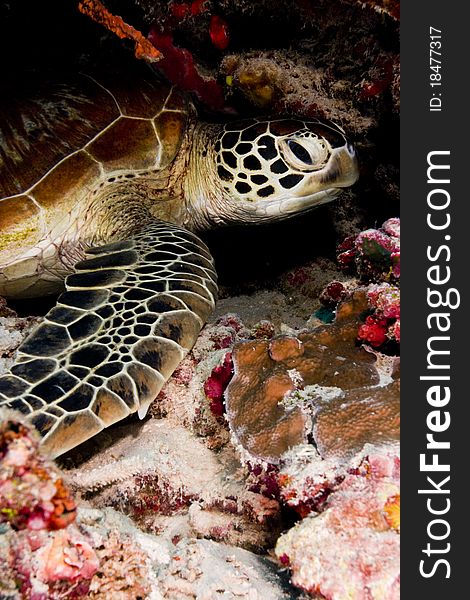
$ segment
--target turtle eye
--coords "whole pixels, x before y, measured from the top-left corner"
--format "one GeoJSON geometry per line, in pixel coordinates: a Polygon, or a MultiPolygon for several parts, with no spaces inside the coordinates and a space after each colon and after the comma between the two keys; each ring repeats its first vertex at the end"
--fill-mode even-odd
{"type": "Polygon", "coordinates": [[[315,136],[311,136],[299,139],[287,139],[281,140],[279,146],[284,159],[294,171],[309,172],[319,170],[325,167],[330,155],[330,148],[328,142],[322,137],[315,136]]]}
{"type": "Polygon", "coordinates": [[[308,165],[312,165],[313,163],[312,158],[306,148],[300,144],[292,140],[288,140],[288,145],[293,154],[297,158],[302,162],[308,165]]]}

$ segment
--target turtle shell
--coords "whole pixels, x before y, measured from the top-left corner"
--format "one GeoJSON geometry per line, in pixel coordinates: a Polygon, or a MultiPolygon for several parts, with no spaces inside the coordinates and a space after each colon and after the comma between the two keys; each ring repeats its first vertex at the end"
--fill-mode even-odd
{"type": "Polygon", "coordinates": [[[8,106],[0,106],[0,264],[6,264],[42,239],[61,215],[71,211],[89,191],[104,181],[114,181],[136,173],[163,168],[172,161],[179,149],[188,114],[185,98],[173,88],[163,83],[148,69],[137,69],[122,79],[111,73],[96,75],[81,74],[56,80],[29,78],[2,95],[3,103],[8,99],[8,106]]]}

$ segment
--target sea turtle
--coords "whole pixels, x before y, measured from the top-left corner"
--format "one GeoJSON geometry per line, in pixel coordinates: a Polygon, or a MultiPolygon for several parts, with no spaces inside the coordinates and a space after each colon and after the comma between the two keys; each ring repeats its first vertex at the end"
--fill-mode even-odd
{"type": "Polygon", "coordinates": [[[101,75],[79,74],[39,85],[27,80],[25,93],[1,94],[10,104],[0,112],[0,295],[19,298],[36,297],[52,293],[65,282],[65,290],[39,326],[23,341],[12,369],[0,378],[0,404],[21,412],[38,431],[49,454],[56,457],[137,410],[141,417],[193,343],[214,306],[217,291],[215,267],[208,248],[193,232],[232,223],[251,223],[278,220],[329,201],[357,180],[358,172],[355,152],[341,128],[330,122],[299,118],[254,119],[222,124],[198,122],[193,105],[176,89],[160,82],[150,70],[129,75],[124,83],[113,74],[101,75]]]}

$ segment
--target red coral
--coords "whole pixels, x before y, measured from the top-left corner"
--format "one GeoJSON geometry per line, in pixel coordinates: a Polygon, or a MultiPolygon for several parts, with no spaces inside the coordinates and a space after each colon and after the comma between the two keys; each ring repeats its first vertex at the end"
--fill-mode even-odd
{"type": "Polygon", "coordinates": [[[243,328],[243,324],[237,315],[232,313],[225,314],[216,321],[216,325],[220,325],[234,329],[235,332],[239,332],[243,328]]]}
{"type": "Polygon", "coordinates": [[[213,45],[220,50],[224,50],[228,47],[230,39],[229,36],[229,31],[227,22],[219,16],[213,15],[211,18],[209,29],[209,32],[213,45]]]}
{"type": "Polygon", "coordinates": [[[336,306],[341,300],[345,299],[347,293],[345,287],[341,282],[337,281],[331,281],[321,293],[319,299],[321,303],[325,306],[329,307],[336,306]]]}
{"type": "Polygon", "coordinates": [[[351,235],[345,238],[342,243],[339,244],[337,248],[337,260],[342,268],[347,269],[351,268],[355,266],[355,259],[356,255],[355,242],[357,236],[351,235]]]}
{"type": "Polygon", "coordinates": [[[363,85],[358,98],[363,101],[370,100],[374,98],[388,89],[392,83],[394,72],[394,62],[390,59],[384,59],[379,61],[374,70],[376,71],[377,75],[372,81],[366,82],[363,85]]]}
{"type": "Polygon", "coordinates": [[[293,287],[299,287],[303,285],[308,279],[308,273],[306,269],[301,267],[295,269],[287,275],[287,280],[289,284],[293,287]]]}
{"type": "MultiPolygon", "coordinates": [[[[169,8],[169,17],[161,24],[154,24],[150,29],[148,38],[155,48],[164,55],[156,67],[164,74],[167,79],[182,89],[191,92],[210,109],[231,112],[231,109],[225,106],[225,100],[222,88],[213,77],[203,75],[193,55],[189,50],[174,45],[174,34],[182,22],[191,17],[196,17],[208,11],[205,0],[195,0],[191,3],[172,3],[169,8]]],[[[218,49],[223,50],[228,47],[229,39],[228,23],[219,16],[212,15],[208,32],[212,42],[218,49]]]]}
{"type": "Polygon", "coordinates": [[[214,415],[219,417],[223,415],[225,409],[223,397],[226,388],[233,375],[233,369],[232,356],[231,351],[225,354],[223,362],[212,370],[211,374],[204,384],[204,391],[207,397],[210,401],[210,407],[211,411],[214,415]]]}
{"type": "Polygon", "coordinates": [[[369,315],[366,319],[365,324],[359,327],[358,335],[359,339],[367,342],[375,348],[382,346],[387,340],[387,336],[388,322],[386,318],[375,315],[369,315]]]}
{"type": "Polygon", "coordinates": [[[248,463],[248,467],[250,474],[248,481],[249,483],[249,491],[262,495],[268,498],[278,500],[280,496],[280,489],[278,479],[278,474],[279,470],[277,466],[272,464],[254,464],[248,463]]]}

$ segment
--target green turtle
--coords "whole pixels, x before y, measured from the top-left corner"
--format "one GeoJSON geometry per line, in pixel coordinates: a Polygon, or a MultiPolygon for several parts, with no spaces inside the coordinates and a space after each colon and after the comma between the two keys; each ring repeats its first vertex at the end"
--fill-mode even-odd
{"type": "Polygon", "coordinates": [[[284,218],[329,201],[357,180],[358,170],[354,149],[339,126],[316,119],[292,118],[254,119],[222,124],[199,122],[193,105],[176,89],[161,82],[149,71],[128,76],[124,83],[112,74],[98,76],[81,74],[37,85],[32,82],[26,92],[6,94],[10,104],[0,112],[0,296],[30,298],[50,294],[65,284],[65,290],[41,323],[21,344],[15,364],[0,380],[0,404],[20,412],[40,433],[44,447],[54,458],[137,410],[142,419],[150,404],[194,342],[214,306],[217,291],[216,274],[209,250],[194,232],[233,223],[265,222],[284,218]]]}

